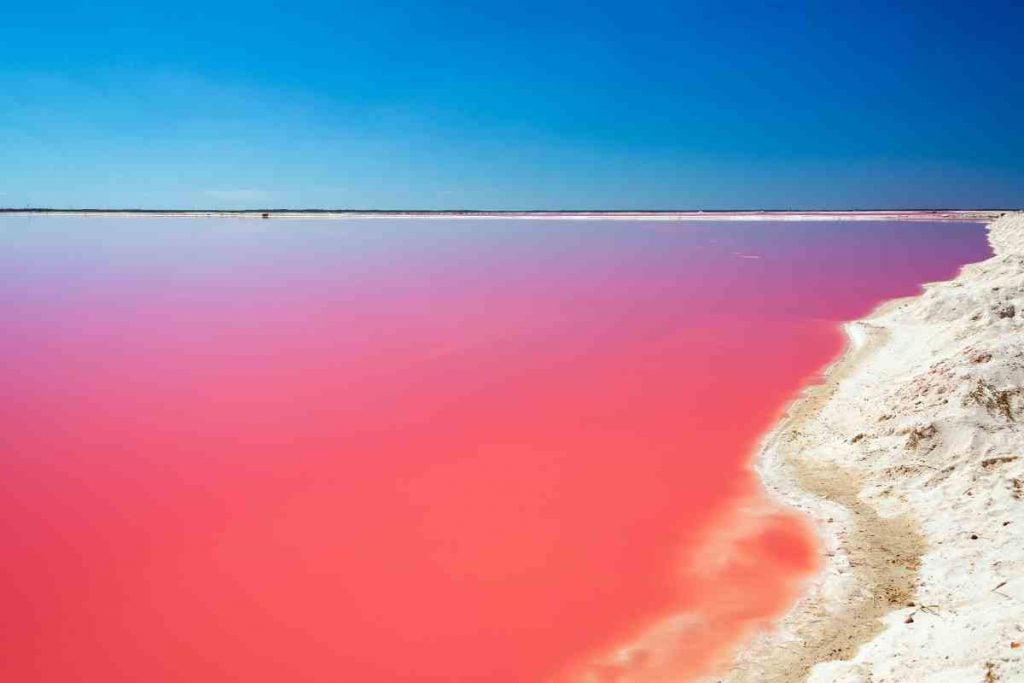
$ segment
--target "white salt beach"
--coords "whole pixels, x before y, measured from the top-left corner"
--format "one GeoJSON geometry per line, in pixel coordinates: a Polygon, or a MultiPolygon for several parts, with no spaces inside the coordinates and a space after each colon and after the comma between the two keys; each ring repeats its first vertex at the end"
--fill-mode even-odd
{"type": "Polygon", "coordinates": [[[820,385],[808,388],[765,442],[756,467],[773,495],[810,515],[818,526],[825,554],[823,570],[789,614],[774,628],[761,633],[740,656],[724,681],[809,681],[816,683],[999,681],[1024,680],[1024,308],[1024,213],[1003,215],[988,226],[994,257],[965,267],[954,280],[927,285],[920,296],[888,302],[865,319],[847,324],[848,348],[820,385]]]}

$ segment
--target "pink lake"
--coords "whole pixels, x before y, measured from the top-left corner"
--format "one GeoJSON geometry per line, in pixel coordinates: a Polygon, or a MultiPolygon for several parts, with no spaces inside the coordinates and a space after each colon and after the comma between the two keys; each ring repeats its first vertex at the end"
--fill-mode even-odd
{"type": "Polygon", "coordinates": [[[3,549],[0,678],[6,681],[493,682],[678,680],[709,670],[755,628],[783,612],[818,565],[816,542],[804,520],[768,504],[749,468],[757,443],[786,405],[842,348],[839,324],[990,255],[984,229],[979,224],[912,222],[730,222],[502,220],[283,220],[0,216],[0,374],[0,545],[3,549]],[[679,614],[695,625],[683,638],[658,642],[659,651],[613,666],[611,654],[679,614]]]}

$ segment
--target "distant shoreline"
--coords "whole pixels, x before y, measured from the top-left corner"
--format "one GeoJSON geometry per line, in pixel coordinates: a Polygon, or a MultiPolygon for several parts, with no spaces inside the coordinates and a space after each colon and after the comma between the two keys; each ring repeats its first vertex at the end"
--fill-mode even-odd
{"type": "Polygon", "coordinates": [[[683,220],[720,221],[755,220],[840,220],[844,221],[871,220],[991,221],[1011,210],[893,210],[807,211],[795,210],[627,211],[555,211],[383,210],[256,209],[248,210],[166,209],[72,209],[50,208],[0,208],[0,215],[63,215],[118,217],[204,217],[274,219],[358,219],[384,218],[455,219],[460,218],[483,219],[567,219],[590,220],[683,220]]]}

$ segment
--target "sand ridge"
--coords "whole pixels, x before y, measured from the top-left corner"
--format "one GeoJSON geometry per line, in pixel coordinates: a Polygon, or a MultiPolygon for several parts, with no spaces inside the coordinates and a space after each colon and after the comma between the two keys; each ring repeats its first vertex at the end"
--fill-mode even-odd
{"type": "Polygon", "coordinates": [[[1024,452],[1024,214],[1007,214],[988,226],[994,257],[965,267],[954,280],[928,285],[921,296],[888,302],[864,320],[846,325],[849,347],[819,385],[809,388],[765,441],[756,467],[769,490],[778,498],[814,517],[823,542],[824,568],[795,607],[772,632],[760,634],[739,657],[724,681],[896,682],[913,681],[1024,681],[1024,452]]]}

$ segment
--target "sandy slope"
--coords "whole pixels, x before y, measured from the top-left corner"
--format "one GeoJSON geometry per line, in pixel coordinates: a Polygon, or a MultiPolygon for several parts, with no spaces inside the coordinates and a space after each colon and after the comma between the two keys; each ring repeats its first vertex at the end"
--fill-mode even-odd
{"type": "Polygon", "coordinates": [[[851,348],[829,373],[825,384],[809,389],[766,442],[757,467],[773,494],[814,516],[826,545],[825,569],[775,633],[762,635],[741,657],[726,681],[898,682],[1024,681],[1024,214],[1012,214],[989,225],[995,257],[967,267],[952,281],[929,285],[921,296],[888,303],[865,320],[847,325],[851,348]]]}

